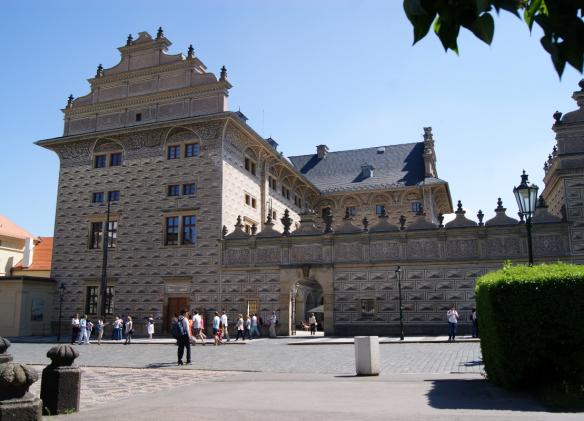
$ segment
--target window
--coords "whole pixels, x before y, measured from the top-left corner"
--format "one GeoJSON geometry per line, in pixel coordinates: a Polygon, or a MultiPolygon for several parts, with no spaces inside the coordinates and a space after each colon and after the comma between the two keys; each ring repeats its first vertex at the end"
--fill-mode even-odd
{"type": "Polygon", "coordinates": [[[200,152],[200,147],[199,143],[193,143],[191,144],[186,144],[185,147],[185,157],[195,157],[199,156],[200,152]]]}
{"type": "Polygon", "coordinates": [[[107,159],[107,155],[96,155],[94,159],[94,167],[97,168],[104,168],[106,167],[107,159]]]}
{"type": "Polygon", "coordinates": [[[105,314],[107,315],[113,315],[114,305],[114,287],[110,286],[106,288],[106,293],[105,314]]]}
{"type": "Polygon", "coordinates": [[[248,223],[247,222],[244,226],[244,228],[245,232],[249,235],[251,235],[251,225],[248,223]]]}
{"type": "Polygon", "coordinates": [[[274,211],[272,211],[272,216],[273,220],[276,220],[277,218],[277,213],[274,209],[274,211]]]}
{"type": "Polygon", "coordinates": [[[108,200],[112,202],[119,201],[120,196],[120,192],[118,191],[109,191],[108,194],[108,200]]]}
{"type": "Polygon", "coordinates": [[[419,212],[422,210],[422,204],[419,202],[412,202],[411,204],[411,208],[412,212],[418,213],[419,212]]]}
{"type": "Polygon", "coordinates": [[[299,207],[302,207],[302,199],[296,195],[294,195],[294,204],[299,207]]]}
{"type": "Polygon", "coordinates": [[[110,166],[120,166],[122,162],[122,153],[112,153],[110,156],[110,166]]]}
{"type": "Polygon", "coordinates": [[[104,198],[104,193],[102,192],[94,192],[92,196],[92,202],[95,203],[99,203],[103,202],[104,198]]]}
{"type": "Polygon", "coordinates": [[[251,205],[251,196],[249,194],[245,194],[245,204],[249,206],[251,205]]]}
{"type": "Polygon", "coordinates": [[[179,216],[174,216],[172,217],[166,217],[166,232],[165,245],[178,245],[179,227],[179,216]]]}
{"type": "Polygon", "coordinates": [[[180,157],[180,145],[174,145],[168,147],[167,158],[170,159],[179,159],[180,157]]]}
{"type": "Polygon", "coordinates": [[[246,193],[245,196],[245,204],[255,209],[257,208],[257,202],[256,198],[246,193]]]}
{"type": "Polygon", "coordinates": [[[167,195],[170,196],[179,196],[180,192],[180,185],[176,184],[177,185],[169,185],[167,189],[167,195]]]}
{"type": "Polygon", "coordinates": [[[136,113],[135,117],[135,121],[138,122],[142,121],[142,113],[136,113]]]}
{"type": "Polygon", "coordinates": [[[108,232],[108,248],[115,248],[117,243],[117,236],[118,222],[116,221],[109,221],[108,232]]]}
{"type": "Polygon", "coordinates": [[[275,178],[270,176],[269,177],[268,179],[270,188],[275,191],[277,190],[277,183],[275,178]]]}
{"type": "Polygon", "coordinates": [[[98,287],[94,286],[86,287],[86,300],[85,313],[88,314],[93,315],[97,314],[98,292],[98,287]]]}
{"type": "Polygon", "coordinates": [[[183,216],[183,230],[182,228],[183,235],[182,240],[182,244],[195,244],[196,236],[196,217],[193,215],[183,216]]]}
{"type": "Polygon", "coordinates": [[[251,204],[252,208],[256,209],[257,207],[257,203],[256,198],[253,198],[252,196],[251,204]]]}
{"type": "Polygon", "coordinates": [[[259,305],[258,300],[248,300],[247,303],[247,314],[250,315],[257,314],[259,310],[259,305]]]}
{"type": "Polygon", "coordinates": [[[245,157],[244,165],[246,170],[252,174],[252,175],[256,175],[256,164],[254,161],[247,157],[245,157]]]}
{"type": "Polygon", "coordinates": [[[350,217],[354,217],[356,214],[356,207],[352,206],[350,207],[346,207],[346,215],[347,213],[350,217]]]}
{"type": "Polygon", "coordinates": [[[282,187],[282,196],[288,199],[290,199],[290,191],[287,187],[283,186],[282,187]]]}
{"type": "Polygon", "coordinates": [[[362,316],[368,317],[372,317],[375,313],[375,299],[361,299],[361,312],[362,316]]]}
{"type": "Polygon", "coordinates": [[[375,212],[378,217],[384,215],[385,213],[385,206],[382,204],[377,204],[375,207],[375,212]]]}
{"type": "Polygon", "coordinates": [[[90,248],[95,249],[101,248],[101,243],[103,231],[103,222],[94,222],[91,224],[90,243],[90,248]]]}
{"type": "Polygon", "coordinates": [[[188,183],[183,185],[183,190],[182,194],[185,195],[194,195],[196,192],[196,187],[195,183],[188,183]]]}

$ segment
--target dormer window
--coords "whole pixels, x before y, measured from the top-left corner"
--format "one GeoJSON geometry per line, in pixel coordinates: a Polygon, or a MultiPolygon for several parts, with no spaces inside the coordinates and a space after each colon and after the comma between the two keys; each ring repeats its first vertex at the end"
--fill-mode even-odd
{"type": "Polygon", "coordinates": [[[370,178],[373,177],[374,173],[374,169],[373,165],[369,164],[363,164],[361,167],[361,178],[364,179],[370,178]]]}

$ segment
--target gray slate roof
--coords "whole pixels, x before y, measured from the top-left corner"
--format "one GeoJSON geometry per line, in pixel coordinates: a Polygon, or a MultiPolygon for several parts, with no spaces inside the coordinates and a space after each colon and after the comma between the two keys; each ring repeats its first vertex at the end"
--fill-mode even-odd
{"type": "Polygon", "coordinates": [[[384,146],[385,152],[379,154],[378,149],[383,147],[376,147],[343,151],[337,151],[329,152],[325,158],[318,158],[316,154],[288,157],[293,165],[310,181],[323,192],[346,191],[360,189],[380,189],[390,187],[412,186],[424,181],[425,170],[423,156],[424,142],[384,146]],[[362,179],[361,166],[365,164],[372,164],[374,168],[374,177],[362,179]]]}

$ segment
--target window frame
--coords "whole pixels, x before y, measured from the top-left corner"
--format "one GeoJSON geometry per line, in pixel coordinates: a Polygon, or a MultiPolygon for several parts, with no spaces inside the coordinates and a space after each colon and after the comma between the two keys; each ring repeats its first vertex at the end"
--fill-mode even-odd
{"type": "Polygon", "coordinates": [[[191,196],[196,195],[196,191],[197,191],[196,187],[196,183],[192,182],[193,183],[184,183],[182,186],[182,195],[189,196],[191,196]],[[192,186],[192,192],[188,192],[186,191],[188,186],[192,186]]]}
{"type": "Polygon", "coordinates": [[[194,215],[182,215],[179,222],[181,225],[181,232],[182,234],[180,240],[181,245],[196,245],[196,221],[197,217],[193,214],[194,215]],[[192,232],[189,236],[191,241],[187,241],[186,238],[187,227],[192,227],[192,232]],[[192,217],[192,222],[187,225],[187,217],[190,221],[192,217]]]}
{"type": "Polygon", "coordinates": [[[118,190],[111,190],[113,191],[108,191],[107,198],[109,202],[119,202],[120,200],[120,191],[118,190]]]}
{"type": "Polygon", "coordinates": [[[361,298],[360,301],[361,316],[366,318],[370,318],[374,317],[377,311],[376,310],[376,299],[374,298],[361,298]]]}
{"type": "Polygon", "coordinates": [[[199,157],[201,152],[200,142],[189,142],[191,143],[186,143],[184,146],[185,151],[184,156],[186,158],[199,157]],[[189,154],[189,147],[193,147],[191,149],[195,148],[196,145],[196,154],[189,154]]]}
{"type": "Polygon", "coordinates": [[[182,149],[180,144],[176,145],[167,145],[167,152],[166,156],[168,161],[169,160],[180,159],[182,156],[182,149]],[[173,151],[173,153],[170,152],[173,151]]]}
{"type": "Polygon", "coordinates": [[[180,196],[181,192],[181,185],[179,184],[168,184],[167,187],[166,196],[169,197],[175,197],[180,196]]]}
{"type": "Polygon", "coordinates": [[[94,155],[94,168],[106,168],[107,166],[108,159],[108,155],[106,154],[98,154],[94,155]],[[97,165],[99,161],[100,165],[97,165]]]}
{"type": "Polygon", "coordinates": [[[422,208],[422,203],[418,201],[412,201],[410,207],[412,212],[414,213],[418,213],[422,208]]]}
{"type": "Polygon", "coordinates": [[[93,192],[92,195],[91,202],[94,203],[103,203],[104,201],[105,196],[103,191],[101,192],[93,192]],[[99,201],[98,199],[99,197],[99,201]]]}
{"type": "Polygon", "coordinates": [[[123,156],[122,152],[112,152],[111,154],[110,152],[108,159],[109,165],[110,167],[121,166],[123,161],[123,156]],[[114,157],[116,157],[116,160],[114,164],[114,161],[114,157]],[[117,159],[119,156],[119,160],[117,159]]]}
{"type": "Polygon", "coordinates": [[[386,209],[385,204],[375,204],[375,209],[374,207],[375,215],[378,217],[382,216],[386,211],[386,209]],[[378,210],[379,208],[381,211],[380,213],[378,210]]]}
{"type": "Polygon", "coordinates": [[[85,314],[90,315],[97,315],[98,310],[99,296],[100,296],[99,291],[99,286],[86,286],[85,310],[85,314]]]}
{"type": "Polygon", "coordinates": [[[162,237],[163,246],[168,247],[193,246],[197,244],[197,236],[198,214],[193,210],[187,210],[179,212],[170,212],[163,215],[162,222],[164,227],[163,238],[162,237]],[[169,244],[169,233],[175,236],[175,233],[170,233],[169,228],[177,229],[176,236],[176,243],[173,241],[169,244]],[[192,230],[191,240],[190,242],[185,234],[186,231],[190,226],[192,230]],[[170,219],[177,219],[177,225],[168,226],[170,219]],[[187,218],[193,218],[190,224],[187,218]]]}

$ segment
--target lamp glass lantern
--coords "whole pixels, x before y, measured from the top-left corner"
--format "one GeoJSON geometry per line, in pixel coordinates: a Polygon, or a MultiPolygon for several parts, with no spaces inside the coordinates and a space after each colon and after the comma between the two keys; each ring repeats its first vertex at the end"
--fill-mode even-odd
{"type": "Polygon", "coordinates": [[[538,191],[539,189],[537,185],[533,184],[528,181],[528,175],[523,171],[521,184],[513,189],[514,194],[520,211],[526,218],[526,220],[531,219],[535,211],[538,195],[538,191]]]}

